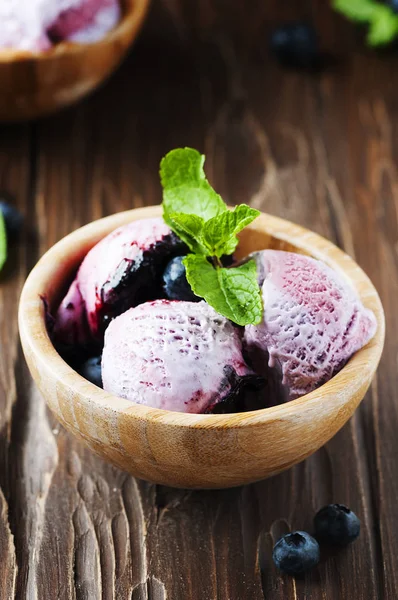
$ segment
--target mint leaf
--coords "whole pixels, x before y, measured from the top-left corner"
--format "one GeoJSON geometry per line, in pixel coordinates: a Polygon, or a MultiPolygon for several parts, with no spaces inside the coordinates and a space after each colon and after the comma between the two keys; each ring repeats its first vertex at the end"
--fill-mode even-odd
{"type": "Polygon", "coordinates": [[[187,279],[194,293],[203,298],[218,312],[239,325],[256,324],[262,321],[262,302],[260,289],[257,280],[256,263],[252,260],[238,267],[224,268],[219,258],[225,254],[232,254],[238,245],[237,234],[249,224],[259,215],[259,211],[243,204],[230,211],[206,179],[203,167],[205,157],[195,150],[190,148],[180,149],[169,152],[160,163],[160,175],[163,188],[163,218],[175,233],[186,243],[193,254],[187,255],[183,261],[186,268],[187,279]]]}
{"type": "Polygon", "coordinates": [[[369,23],[370,28],[367,37],[368,44],[372,46],[386,45],[394,40],[398,33],[398,17],[388,5],[372,0],[334,0],[333,7],[340,12],[353,21],[369,23]]]}
{"type": "Polygon", "coordinates": [[[333,4],[333,8],[344,15],[351,20],[361,22],[367,22],[371,21],[381,5],[373,0],[334,0],[333,4]]]}
{"type": "Polygon", "coordinates": [[[234,207],[234,211],[227,211],[217,216],[212,218],[205,223],[203,233],[203,241],[209,249],[209,255],[220,257],[223,255],[228,255],[234,252],[238,244],[237,234],[253,221],[261,212],[244,204],[234,207]]]}
{"type": "Polygon", "coordinates": [[[398,32],[398,16],[393,14],[393,13],[389,7],[380,5],[377,11],[373,16],[370,25],[370,27],[367,38],[369,45],[373,46],[386,45],[393,41],[398,32]]]}
{"type": "Polygon", "coordinates": [[[192,252],[206,255],[208,254],[207,249],[202,242],[202,234],[205,223],[204,219],[194,214],[174,213],[169,215],[170,226],[173,230],[188,246],[192,252]]]}
{"type": "Polygon", "coordinates": [[[221,198],[207,181],[203,168],[205,157],[195,150],[190,148],[171,150],[162,160],[160,166],[160,175],[163,188],[163,214],[165,222],[171,227],[170,215],[174,213],[183,213],[194,214],[207,220],[227,210],[226,206],[221,198]]]}
{"type": "Polygon", "coordinates": [[[262,303],[260,291],[257,280],[256,263],[252,260],[236,268],[214,268],[205,257],[197,255],[187,255],[183,261],[186,268],[187,279],[194,293],[203,298],[219,313],[239,325],[258,324],[262,319],[262,303]]]}
{"type": "Polygon", "coordinates": [[[0,270],[2,269],[6,261],[7,257],[7,238],[5,224],[3,214],[0,210],[0,270]]]}

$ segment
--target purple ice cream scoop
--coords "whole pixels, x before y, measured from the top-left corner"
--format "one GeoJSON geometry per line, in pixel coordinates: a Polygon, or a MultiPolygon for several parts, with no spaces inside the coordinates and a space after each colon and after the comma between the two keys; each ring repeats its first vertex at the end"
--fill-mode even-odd
{"type": "Polygon", "coordinates": [[[376,332],[376,320],[374,314],[363,306],[354,289],[338,273],[322,262],[301,254],[272,250],[264,250],[254,254],[264,305],[263,322],[259,325],[245,327],[245,344],[254,364],[264,372],[268,367],[280,370],[284,385],[288,387],[290,400],[312,391],[328,380],[340,370],[354,353],[367,344],[376,332]]]}
{"type": "Polygon", "coordinates": [[[120,5],[118,0],[67,0],[69,7],[60,12],[56,19],[49,28],[49,34],[52,39],[59,40],[66,40],[81,43],[92,43],[98,41],[114,28],[120,19],[121,13],[120,5]]]}
{"type": "Polygon", "coordinates": [[[143,302],[157,298],[162,292],[161,276],[164,268],[172,256],[185,253],[186,247],[164,222],[160,217],[135,221],[112,232],[92,248],[85,257],[66,295],[62,301],[55,316],[55,323],[53,332],[54,342],[69,345],[80,345],[95,341],[101,342],[105,330],[111,319],[131,307],[143,302]]]}
{"type": "Polygon", "coordinates": [[[0,48],[11,48],[30,51],[43,51],[52,47],[52,43],[67,40],[82,43],[91,43],[99,40],[115,27],[121,17],[120,0],[0,0],[0,48]]]}
{"type": "Polygon", "coordinates": [[[241,393],[245,384],[250,385],[257,379],[242,357],[242,331],[204,302],[194,303],[178,301],[158,300],[131,309],[114,319],[106,331],[102,362],[102,375],[104,390],[137,403],[157,408],[188,413],[200,413],[212,411],[214,407],[224,402],[231,396],[241,393]]]}

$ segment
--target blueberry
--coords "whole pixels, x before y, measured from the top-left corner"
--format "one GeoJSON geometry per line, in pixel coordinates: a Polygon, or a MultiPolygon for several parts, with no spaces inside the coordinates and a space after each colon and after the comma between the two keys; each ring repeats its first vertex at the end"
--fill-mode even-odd
{"type": "Polygon", "coordinates": [[[12,203],[14,200],[11,195],[4,191],[0,191],[0,211],[2,212],[7,232],[7,236],[11,239],[15,238],[18,234],[22,226],[23,222],[23,217],[16,207],[12,203]]]}
{"type": "Polygon", "coordinates": [[[82,376],[95,385],[102,388],[102,381],[101,360],[101,356],[90,357],[86,362],[85,361],[79,370],[79,372],[82,376]]]}
{"type": "Polygon", "coordinates": [[[353,541],[359,536],[360,530],[360,521],[354,512],[345,506],[340,504],[332,504],[321,508],[314,518],[315,534],[317,539],[334,544],[345,545],[353,541]]]}
{"type": "Polygon", "coordinates": [[[304,23],[290,23],[281,26],[274,30],[271,36],[270,43],[271,50],[279,61],[286,66],[307,68],[316,66],[319,61],[319,52],[317,35],[315,30],[311,25],[304,23]]]}
{"type": "Polygon", "coordinates": [[[232,266],[235,261],[235,259],[234,255],[223,255],[221,258],[221,262],[224,267],[228,267],[232,266]]]}
{"type": "Polygon", "coordinates": [[[276,566],[282,571],[291,575],[294,575],[302,573],[317,565],[320,559],[320,550],[318,542],[312,536],[305,532],[301,531],[296,531],[283,536],[275,545],[273,551],[273,559],[276,566]]]}
{"type": "Polygon", "coordinates": [[[168,263],[163,274],[163,285],[164,291],[168,299],[195,302],[201,300],[192,291],[190,286],[186,278],[186,272],[184,264],[182,263],[184,256],[177,256],[168,263]]]}

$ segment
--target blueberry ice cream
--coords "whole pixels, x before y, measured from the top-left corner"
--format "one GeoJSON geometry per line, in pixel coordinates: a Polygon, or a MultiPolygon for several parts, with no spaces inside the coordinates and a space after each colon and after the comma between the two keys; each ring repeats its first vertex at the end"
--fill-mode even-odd
{"type": "Polygon", "coordinates": [[[340,370],[354,353],[368,343],[375,333],[376,325],[374,314],[363,306],[356,293],[347,282],[326,264],[304,255],[274,250],[265,250],[254,254],[263,298],[263,321],[258,325],[250,325],[245,328],[245,341],[253,360],[259,362],[259,354],[263,356],[263,369],[272,368],[280,369],[291,399],[296,398],[313,390],[324,383],[340,370]]]}
{"type": "Polygon", "coordinates": [[[118,0],[3,0],[0,3],[0,48],[10,48],[36,52],[48,50],[56,43],[62,41],[70,41],[82,43],[89,43],[97,41],[106,35],[120,21],[121,11],[118,0]]]}
{"type": "Polygon", "coordinates": [[[163,189],[163,217],[137,220],[113,231],[93,247],[84,258],[54,315],[45,307],[49,332],[57,349],[68,363],[89,381],[111,393],[135,403],[159,409],[189,413],[240,413],[276,405],[309,393],[332,378],[360,348],[366,345],[376,332],[375,315],[363,306],[355,291],[345,279],[327,265],[308,256],[275,250],[260,250],[237,262],[235,258],[241,231],[260,215],[259,211],[245,204],[229,209],[207,180],[203,167],[205,157],[192,148],[177,148],[166,155],[160,162],[160,178],[163,189]]]}
{"type": "Polygon", "coordinates": [[[336,374],[353,354],[367,343],[375,333],[376,323],[373,313],[365,309],[351,286],[324,263],[302,255],[274,250],[263,250],[253,254],[262,295],[263,317],[260,324],[238,327],[193,293],[187,280],[183,259],[187,247],[160,218],[135,221],[114,231],[93,247],[85,257],[56,313],[52,335],[56,345],[69,348],[70,363],[88,379],[112,393],[140,404],[175,411],[199,413],[208,412],[236,412],[255,409],[296,398],[313,390],[336,374]],[[91,354],[84,354],[85,347],[90,348],[91,354]]]}
{"type": "Polygon", "coordinates": [[[65,297],[62,301],[57,312],[53,335],[57,342],[68,345],[89,343],[93,341],[102,342],[104,332],[111,319],[128,309],[148,300],[156,299],[161,293],[161,279],[164,268],[172,256],[184,252],[185,246],[160,218],[135,221],[112,232],[92,248],[85,257],[65,297]]]}
{"type": "Polygon", "coordinates": [[[140,305],[127,311],[113,320],[106,331],[102,363],[102,377],[104,390],[137,403],[157,408],[190,413],[210,412],[215,406],[228,400],[229,396],[237,396],[257,382],[257,378],[245,361],[242,352],[242,332],[205,302],[194,303],[179,301],[158,300],[140,305]]]}

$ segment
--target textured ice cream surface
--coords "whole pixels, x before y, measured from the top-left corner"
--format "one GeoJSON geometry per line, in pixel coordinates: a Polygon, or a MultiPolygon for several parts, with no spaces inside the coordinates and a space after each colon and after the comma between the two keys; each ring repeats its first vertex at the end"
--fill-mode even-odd
{"type": "Polygon", "coordinates": [[[127,311],[112,321],[106,332],[102,361],[102,374],[104,390],[137,403],[157,408],[188,413],[198,413],[209,412],[216,406],[244,392],[245,385],[258,385],[258,379],[246,363],[242,354],[242,331],[204,302],[194,303],[178,301],[158,300],[153,302],[142,304],[127,311]]]}
{"type": "Polygon", "coordinates": [[[118,23],[121,14],[119,0],[0,0],[0,48],[11,48],[30,51],[43,51],[49,49],[54,41],[68,40],[83,43],[90,43],[100,39],[118,23]]]}
{"type": "Polygon", "coordinates": [[[119,0],[78,0],[78,2],[72,0],[68,0],[69,7],[60,12],[58,16],[49,29],[49,33],[52,38],[63,40],[67,40],[79,43],[92,43],[98,41],[114,28],[120,19],[121,13],[119,0]]]}
{"type": "Polygon", "coordinates": [[[254,357],[260,353],[268,359],[269,367],[278,369],[282,372],[283,384],[288,386],[290,399],[296,398],[313,390],[327,381],[340,370],[354,353],[367,344],[376,332],[376,320],[374,314],[363,306],[355,291],[346,280],[324,263],[303,255],[274,250],[264,250],[253,255],[256,261],[264,306],[264,321],[258,326],[249,325],[245,329],[245,341],[250,356],[254,357]]]}
{"type": "Polygon", "coordinates": [[[65,344],[86,344],[92,339],[101,341],[105,329],[111,319],[133,306],[143,302],[157,298],[162,292],[161,276],[165,266],[172,256],[182,253],[187,249],[160,217],[135,221],[119,228],[104,238],[90,250],[84,259],[65,297],[62,301],[56,314],[53,333],[55,341],[65,344]]]}
{"type": "Polygon", "coordinates": [[[47,11],[47,5],[49,5],[49,0],[39,0],[26,2],[26,0],[0,0],[0,48],[15,48],[30,51],[38,51],[45,50],[51,47],[51,43],[43,26],[43,18],[42,13],[47,11]]]}

